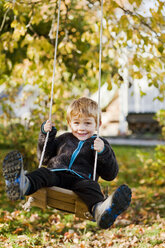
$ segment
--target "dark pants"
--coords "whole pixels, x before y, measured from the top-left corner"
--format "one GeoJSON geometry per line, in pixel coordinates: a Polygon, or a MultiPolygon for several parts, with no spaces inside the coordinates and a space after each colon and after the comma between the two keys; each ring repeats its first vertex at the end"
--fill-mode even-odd
{"type": "Polygon", "coordinates": [[[42,187],[49,187],[56,186],[72,190],[85,202],[88,207],[89,211],[91,212],[92,207],[97,203],[104,200],[104,197],[102,193],[99,185],[98,182],[81,178],[69,172],[54,172],[49,169],[42,167],[30,173],[26,174],[26,175],[29,179],[31,184],[28,193],[28,195],[32,194],[42,187]]]}

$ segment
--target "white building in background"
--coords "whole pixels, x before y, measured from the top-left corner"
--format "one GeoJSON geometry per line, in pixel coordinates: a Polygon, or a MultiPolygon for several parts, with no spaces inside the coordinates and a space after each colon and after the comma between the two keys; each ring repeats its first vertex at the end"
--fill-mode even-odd
{"type": "MultiPolygon", "coordinates": [[[[139,132],[144,132],[150,129],[151,133],[152,132],[156,131],[158,127],[156,121],[152,118],[158,110],[163,109],[165,110],[165,99],[162,103],[158,100],[153,100],[157,95],[158,97],[158,92],[157,88],[148,86],[147,82],[141,83],[141,90],[147,94],[142,97],[140,96],[140,92],[139,83],[136,79],[130,88],[128,83],[124,83],[119,89],[115,84],[110,92],[107,88],[108,86],[106,82],[101,88],[100,101],[102,112],[102,125],[100,128],[100,135],[105,136],[111,136],[126,135],[130,133],[129,127],[128,123],[133,123],[135,126],[135,130],[136,128],[140,129],[139,132]]],[[[94,93],[91,97],[93,100],[98,101],[98,93],[94,93]]]]}
{"type": "MultiPolygon", "coordinates": [[[[159,94],[158,89],[153,86],[149,87],[146,81],[144,81],[140,84],[139,88],[139,80],[135,80],[129,89],[128,84],[123,85],[119,90],[120,94],[119,93],[120,99],[120,111],[119,128],[119,132],[120,134],[124,133],[124,134],[128,132],[128,123],[130,124],[129,127],[130,129],[133,124],[139,125],[139,129],[149,130],[149,127],[146,125],[151,125],[150,131],[154,131],[154,127],[156,132],[156,123],[153,119],[154,116],[156,112],[162,109],[165,110],[165,98],[163,102],[162,102],[155,98],[160,95],[159,94]],[[143,92],[147,94],[142,96],[140,94],[140,87],[143,92]],[[140,125],[141,122],[141,127],[140,125]]],[[[140,131],[143,132],[143,130],[140,131]]]]}

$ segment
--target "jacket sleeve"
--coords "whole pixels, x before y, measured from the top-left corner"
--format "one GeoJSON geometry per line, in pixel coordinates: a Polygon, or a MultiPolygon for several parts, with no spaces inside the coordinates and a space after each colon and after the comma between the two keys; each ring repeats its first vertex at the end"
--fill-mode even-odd
{"type": "Polygon", "coordinates": [[[116,159],[115,154],[113,150],[109,144],[105,139],[101,139],[104,141],[104,148],[103,152],[99,153],[98,152],[97,173],[98,175],[105,180],[109,181],[113,180],[117,176],[119,169],[118,164],[116,159]]]}
{"type": "MultiPolygon", "coordinates": [[[[51,133],[50,131],[49,134],[48,141],[47,143],[44,155],[43,161],[43,165],[46,165],[51,158],[56,155],[56,147],[57,143],[56,136],[57,131],[55,127],[52,127],[51,133]]],[[[40,160],[44,145],[47,133],[45,132],[44,131],[43,127],[45,123],[45,121],[41,126],[41,131],[40,131],[38,140],[37,155],[38,159],[40,160]]]]}

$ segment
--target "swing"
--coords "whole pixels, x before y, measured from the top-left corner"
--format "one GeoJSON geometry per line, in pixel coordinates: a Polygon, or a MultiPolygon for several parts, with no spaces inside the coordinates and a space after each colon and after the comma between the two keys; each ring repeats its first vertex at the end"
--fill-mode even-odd
{"type": "MultiPolygon", "coordinates": [[[[28,199],[24,206],[24,209],[29,209],[31,205],[32,206],[36,206],[45,210],[47,206],[69,213],[73,213],[77,217],[85,219],[92,220],[93,216],[89,213],[87,206],[80,198],[80,197],[71,190],[66,189],[54,186],[53,187],[43,188],[40,189],[29,197],[27,197],[28,199]]],[[[102,43],[102,30],[103,8],[103,0],[101,2],[101,19],[100,36],[100,40],[99,63],[99,73],[98,96],[98,103],[97,126],[97,137],[99,137],[99,121],[100,103],[100,99],[101,77],[101,65],[102,43]]],[[[58,15],[57,22],[57,26],[54,57],[53,75],[51,92],[51,96],[49,116],[49,120],[51,120],[52,107],[53,97],[53,91],[55,80],[56,59],[58,39],[59,20],[60,14],[60,10],[61,0],[59,0],[58,15]]],[[[42,163],[48,139],[49,133],[48,131],[45,141],[39,165],[39,169],[42,165],[42,163]]],[[[96,151],[95,157],[93,177],[93,180],[95,180],[96,174],[97,162],[97,158],[98,154],[96,151]]]]}

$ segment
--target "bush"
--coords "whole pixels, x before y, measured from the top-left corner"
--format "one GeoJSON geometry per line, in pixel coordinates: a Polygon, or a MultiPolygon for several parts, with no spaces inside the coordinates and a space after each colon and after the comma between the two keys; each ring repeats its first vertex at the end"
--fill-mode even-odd
{"type": "MultiPolygon", "coordinates": [[[[155,151],[153,155],[153,158],[148,157],[148,155],[141,152],[138,153],[138,156],[142,164],[144,173],[143,175],[143,179],[139,182],[142,184],[157,185],[165,185],[164,170],[165,172],[165,146],[163,145],[158,145],[157,147],[156,145],[155,151]]],[[[162,128],[162,139],[165,140],[165,110],[160,110],[156,115],[156,117],[160,124],[162,128]]]]}
{"type": "Polygon", "coordinates": [[[37,146],[38,132],[39,134],[38,126],[36,129],[36,125],[32,125],[27,127],[22,124],[18,123],[14,123],[16,124],[10,124],[6,126],[1,125],[0,128],[0,143],[2,146],[11,148],[11,149],[20,151],[22,153],[24,160],[25,168],[29,170],[33,167],[33,168],[37,166],[38,162],[36,153],[37,151],[37,146]]]}

